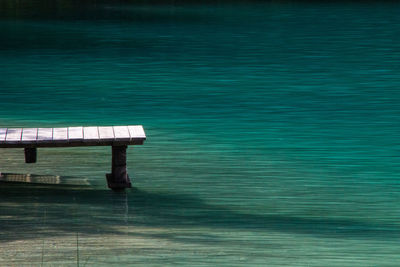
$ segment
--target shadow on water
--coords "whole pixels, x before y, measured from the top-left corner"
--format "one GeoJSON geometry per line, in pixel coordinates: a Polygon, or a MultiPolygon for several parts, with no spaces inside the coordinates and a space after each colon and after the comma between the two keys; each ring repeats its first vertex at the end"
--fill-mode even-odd
{"type": "MultiPolygon", "coordinates": [[[[200,227],[218,230],[271,231],[309,235],[332,238],[345,238],[391,240],[400,238],[400,229],[394,225],[367,223],[359,221],[346,219],[312,218],[275,214],[252,214],[240,212],[223,206],[207,204],[203,200],[187,195],[168,193],[155,193],[137,189],[131,189],[124,193],[116,193],[106,189],[100,190],[86,186],[44,185],[20,183],[0,183],[0,240],[4,241],[21,240],[49,235],[53,237],[77,232],[89,235],[101,235],[105,234],[128,235],[126,228],[133,229],[137,227],[150,227],[167,230],[173,228],[195,229],[200,227]],[[43,223],[45,217],[45,226],[43,223]]],[[[153,233],[135,233],[134,235],[160,238],[184,242],[206,242],[207,236],[198,237],[191,239],[189,234],[184,237],[165,231],[160,231],[153,233]]]]}

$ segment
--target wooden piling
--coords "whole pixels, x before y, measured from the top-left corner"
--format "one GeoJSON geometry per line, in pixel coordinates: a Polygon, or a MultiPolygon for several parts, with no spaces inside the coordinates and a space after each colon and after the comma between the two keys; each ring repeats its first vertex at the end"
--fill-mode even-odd
{"type": "Polygon", "coordinates": [[[122,145],[120,146],[112,146],[112,170],[111,174],[107,174],[108,187],[114,190],[122,190],[126,188],[131,188],[131,183],[127,172],[126,161],[126,155],[127,145],[122,145]]]}
{"type": "Polygon", "coordinates": [[[37,148],[26,148],[24,149],[25,151],[25,162],[28,163],[36,163],[37,157],[37,148]]]}

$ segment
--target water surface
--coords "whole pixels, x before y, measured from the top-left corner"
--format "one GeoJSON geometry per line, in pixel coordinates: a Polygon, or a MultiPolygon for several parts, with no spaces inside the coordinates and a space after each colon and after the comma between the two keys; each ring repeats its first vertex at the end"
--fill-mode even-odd
{"type": "Polygon", "coordinates": [[[62,176],[63,184],[44,185],[0,183],[1,265],[106,265],[265,266],[395,266],[399,259],[399,216],[400,184],[398,180],[400,143],[399,70],[400,6],[395,3],[336,3],[274,2],[162,3],[142,4],[101,2],[78,4],[60,1],[55,4],[47,1],[15,4],[11,0],[0,3],[0,126],[8,127],[143,124],[148,137],[144,146],[130,147],[127,164],[135,187],[124,194],[116,194],[106,189],[105,174],[110,170],[111,148],[39,149],[37,165],[24,165],[22,150],[2,148],[0,162],[1,172],[55,176],[62,176]]]}

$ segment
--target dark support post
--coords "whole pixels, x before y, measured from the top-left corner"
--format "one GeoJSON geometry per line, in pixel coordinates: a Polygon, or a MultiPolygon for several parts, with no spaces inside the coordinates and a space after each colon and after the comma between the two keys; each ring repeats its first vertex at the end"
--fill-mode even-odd
{"type": "Polygon", "coordinates": [[[126,152],[127,148],[126,144],[121,146],[112,146],[112,173],[107,175],[108,187],[114,190],[122,190],[126,188],[131,188],[131,183],[129,177],[127,173],[126,162],[126,152]]]}
{"type": "Polygon", "coordinates": [[[28,163],[36,163],[37,155],[37,148],[24,148],[25,150],[25,162],[28,163]]]}

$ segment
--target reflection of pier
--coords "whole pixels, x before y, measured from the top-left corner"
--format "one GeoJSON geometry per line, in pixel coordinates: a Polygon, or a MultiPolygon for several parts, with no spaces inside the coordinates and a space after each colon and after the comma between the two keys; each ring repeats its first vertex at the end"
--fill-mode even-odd
{"type": "Polygon", "coordinates": [[[26,174],[4,173],[0,173],[0,182],[5,182],[24,183],[47,184],[53,184],[76,185],[90,185],[89,181],[87,179],[77,178],[64,177],[53,175],[44,175],[26,174]]]}
{"type": "Polygon", "coordinates": [[[118,194],[114,194],[110,195],[111,199],[112,209],[115,216],[115,218],[122,218],[123,222],[127,224],[129,220],[129,207],[128,194],[125,192],[119,192],[118,194]]]}

